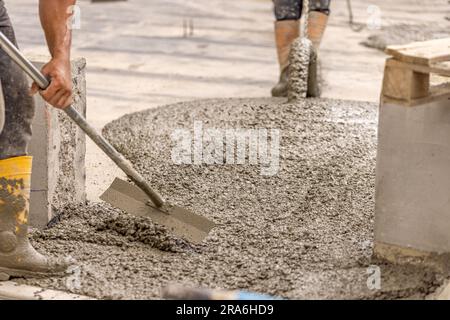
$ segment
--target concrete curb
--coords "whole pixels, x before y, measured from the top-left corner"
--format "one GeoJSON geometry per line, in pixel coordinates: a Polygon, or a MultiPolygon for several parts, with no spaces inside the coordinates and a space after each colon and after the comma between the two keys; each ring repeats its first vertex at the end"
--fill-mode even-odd
{"type": "MultiPolygon", "coordinates": [[[[75,125],[63,112],[49,106],[40,96],[35,95],[36,112],[33,122],[33,136],[29,146],[29,152],[33,157],[33,170],[31,188],[30,225],[37,228],[43,228],[61,208],[70,203],[83,203],[86,199],[85,184],[86,174],[85,169],[86,137],[82,130],[75,125]]],[[[72,63],[72,75],[74,94],[73,107],[84,116],[86,115],[86,60],[82,58],[73,58],[72,63]]],[[[30,60],[40,68],[50,58],[31,55],[30,60]]]]}
{"type": "Polygon", "coordinates": [[[90,297],[80,295],[72,294],[60,291],[46,289],[25,285],[18,284],[14,282],[10,281],[0,282],[0,300],[97,300],[90,297]]]}

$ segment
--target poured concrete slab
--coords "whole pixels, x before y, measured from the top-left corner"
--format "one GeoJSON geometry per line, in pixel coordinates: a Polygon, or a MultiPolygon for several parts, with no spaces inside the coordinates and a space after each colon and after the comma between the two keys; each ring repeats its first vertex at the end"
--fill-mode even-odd
{"type": "MultiPolygon", "coordinates": [[[[102,203],[66,207],[60,223],[52,228],[32,234],[33,243],[41,252],[62,255],[71,254],[80,264],[80,285],[75,293],[107,299],[147,299],[160,297],[160,288],[169,283],[234,290],[242,289],[294,299],[362,299],[423,298],[440,284],[435,271],[419,266],[393,265],[372,261],[377,113],[377,104],[328,99],[307,99],[287,104],[285,99],[214,99],[180,103],[127,115],[107,125],[103,133],[135,166],[155,188],[174,202],[213,220],[217,225],[199,246],[176,237],[150,219],[132,216],[102,203]],[[226,146],[212,143],[212,131],[222,129],[257,132],[268,128],[268,145],[259,145],[257,152],[267,150],[270,161],[250,161],[256,153],[248,154],[242,162],[232,162],[233,156],[229,154],[228,162],[210,161],[211,145],[221,150],[233,149],[233,139],[226,140],[226,146]],[[188,138],[184,160],[174,157],[179,149],[179,137],[188,138]],[[187,147],[199,142],[203,141],[204,151],[187,147]],[[270,165],[273,169],[268,176],[263,169],[270,165]]],[[[27,284],[66,290],[65,278],[20,280],[27,284]]]]}

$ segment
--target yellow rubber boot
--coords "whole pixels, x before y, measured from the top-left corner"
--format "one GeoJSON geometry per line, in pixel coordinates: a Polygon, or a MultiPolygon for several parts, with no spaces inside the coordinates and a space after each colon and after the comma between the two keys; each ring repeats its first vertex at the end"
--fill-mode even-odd
{"type": "Polygon", "coordinates": [[[64,274],[69,266],[75,262],[71,259],[50,259],[38,253],[31,245],[28,239],[28,224],[32,157],[24,156],[0,160],[0,280],[7,280],[11,277],[40,277],[44,276],[64,274]]]}

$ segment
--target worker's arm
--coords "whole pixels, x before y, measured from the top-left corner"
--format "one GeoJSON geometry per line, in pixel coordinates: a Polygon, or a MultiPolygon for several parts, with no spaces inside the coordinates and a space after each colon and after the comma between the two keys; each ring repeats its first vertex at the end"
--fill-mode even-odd
{"type": "MultiPolygon", "coordinates": [[[[55,107],[60,108],[64,108],[70,105],[72,101],[72,86],[70,60],[71,32],[68,22],[71,16],[69,7],[75,4],[77,0],[39,0],[39,7],[41,23],[44,30],[49,50],[52,58],[42,69],[43,74],[47,76],[51,79],[51,85],[45,90],[39,92],[45,100],[55,107]]],[[[32,92],[33,94],[39,91],[37,85],[33,83],[32,92]]]]}

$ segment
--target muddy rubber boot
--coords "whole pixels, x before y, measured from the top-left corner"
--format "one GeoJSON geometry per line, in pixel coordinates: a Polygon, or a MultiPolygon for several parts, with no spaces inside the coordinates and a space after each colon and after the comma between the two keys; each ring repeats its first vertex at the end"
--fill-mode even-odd
{"type": "Polygon", "coordinates": [[[282,21],[275,21],[275,39],[277,50],[279,66],[280,66],[280,73],[279,82],[273,87],[271,92],[273,97],[287,97],[288,83],[289,61],[289,55],[292,43],[299,37],[300,33],[300,20],[284,20],[282,21]]]}
{"type": "Polygon", "coordinates": [[[328,15],[321,12],[316,11],[312,11],[309,13],[308,34],[308,39],[310,39],[313,44],[315,52],[314,53],[309,67],[308,80],[308,86],[307,97],[320,97],[321,93],[319,84],[318,67],[318,53],[321,42],[327,25],[328,19],[328,15]]]}
{"type": "Polygon", "coordinates": [[[288,93],[288,81],[289,75],[288,70],[289,72],[289,66],[286,66],[281,72],[280,74],[279,81],[272,89],[271,93],[273,97],[287,97],[288,93]]]}
{"type": "Polygon", "coordinates": [[[24,156],[0,160],[0,280],[7,280],[11,277],[42,277],[49,276],[64,275],[68,267],[75,262],[71,259],[50,259],[38,253],[31,245],[27,237],[28,231],[28,221],[32,157],[24,156]]]}

